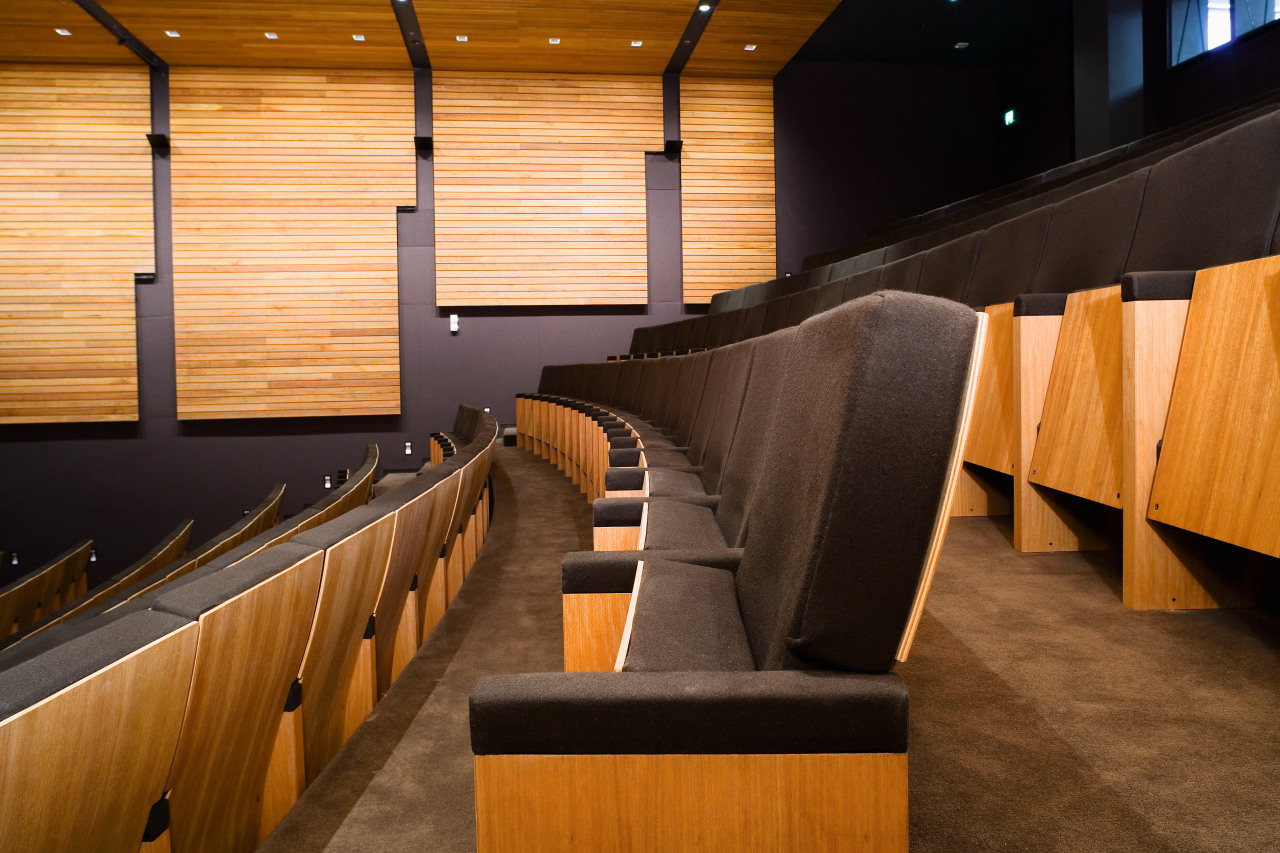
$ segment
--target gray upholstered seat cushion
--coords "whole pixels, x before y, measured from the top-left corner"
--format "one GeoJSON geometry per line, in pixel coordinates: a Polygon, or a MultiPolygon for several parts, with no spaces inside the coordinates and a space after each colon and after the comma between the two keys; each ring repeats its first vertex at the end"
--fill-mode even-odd
{"type": "Polygon", "coordinates": [[[379,480],[373,484],[373,495],[377,497],[381,496],[413,480],[419,474],[415,472],[393,472],[386,474],[379,480]]]}
{"type": "Polygon", "coordinates": [[[729,547],[722,533],[714,512],[710,507],[675,499],[657,499],[649,501],[644,551],[660,551],[680,549],[720,549],[729,547]]]}
{"type": "Polygon", "coordinates": [[[294,537],[293,542],[321,549],[330,548],[383,518],[388,512],[366,505],[354,509],[326,523],[294,537]]]}
{"type": "Polygon", "coordinates": [[[209,575],[179,579],[158,592],[152,604],[154,610],[173,614],[195,621],[204,613],[288,569],[307,557],[320,552],[317,548],[290,541],[271,548],[209,575]]]}
{"type": "Polygon", "coordinates": [[[624,668],[627,672],[728,671],[751,671],[755,668],[737,604],[733,572],[723,569],[645,558],[639,588],[635,595],[631,637],[624,668]]]}
{"type": "Polygon", "coordinates": [[[112,619],[95,630],[69,640],[39,655],[0,673],[0,721],[67,688],[107,666],[189,624],[191,620],[165,613],[143,610],[112,619]]]}
{"type": "Polygon", "coordinates": [[[653,497],[691,495],[697,495],[706,494],[701,477],[696,470],[687,470],[675,468],[665,468],[655,467],[647,471],[649,495],[653,497]]]}
{"type": "Polygon", "coordinates": [[[682,451],[671,449],[652,449],[645,447],[644,452],[645,461],[648,467],[686,467],[692,464],[689,455],[682,451]]]}

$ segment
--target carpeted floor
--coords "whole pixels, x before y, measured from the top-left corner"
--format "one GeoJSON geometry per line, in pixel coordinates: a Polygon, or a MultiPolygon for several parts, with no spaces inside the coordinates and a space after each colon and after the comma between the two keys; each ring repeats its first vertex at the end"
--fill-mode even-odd
{"type": "MultiPolygon", "coordinates": [[[[1134,613],[1118,599],[1119,557],[1116,553],[1027,555],[1012,550],[1007,518],[953,520],[925,617],[909,661],[899,669],[911,693],[910,810],[912,851],[1260,851],[1280,848],[1280,622],[1256,611],[1134,613]]],[[[263,846],[262,851],[471,851],[475,849],[467,699],[473,681],[482,674],[561,669],[559,565],[563,552],[590,547],[589,509],[584,498],[556,468],[524,451],[501,447],[494,460],[495,519],[482,555],[443,622],[371,716],[263,846]]]]}

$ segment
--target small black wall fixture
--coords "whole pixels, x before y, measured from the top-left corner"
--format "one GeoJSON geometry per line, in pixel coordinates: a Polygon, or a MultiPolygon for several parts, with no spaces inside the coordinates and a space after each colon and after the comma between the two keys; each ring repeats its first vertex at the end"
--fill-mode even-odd
{"type": "Polygon", "coordinates": [[[670,159],[674,159],[680,156],[682,148],[682,139],[666,139],[664,142],[664,154],[670,159]]]}
{"type": "Polygon", "coordinates": [[[148,285],[155,284],[156,280],[156,272],[138,272],[134,274],[134,281],[135,285],[148,285]]]}
{"type": "Polygon", "coordinates": [[[414,143],[416,152],[424,157],[430,157],[433,152],[433,136],[414,136],[414,143]]]}
{"type": "Polygon", "coordinates": [[[168,134],[160,133],[147,133],[146,137],[152,148],[153,152],[162,157],[168,158],[171,148],[171,142],[168,134]]]}

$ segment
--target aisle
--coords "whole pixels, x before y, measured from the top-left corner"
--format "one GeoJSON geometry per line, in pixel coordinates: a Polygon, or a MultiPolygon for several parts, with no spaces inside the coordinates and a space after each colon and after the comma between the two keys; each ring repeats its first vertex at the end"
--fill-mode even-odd
{"type": "MultiPolygon", "coordinates": [[[[1274,803],[1280,800],[1280,740],[1274,732],[1280,701],[1280,622],[1263,611],[1133,613],[1118,600],[1118,553],[1027,555],[1012,551],[1008,519],[954,519],[912,658],[899,669],[911,693],[910,820],[912,853],[1030,850],[1094,853],[1098,851],[1251,851],[1275,847],[1274,803]]],[[[475,850],[467,697],[476,678],[489,673],[557,670],[562,666],[559,567],[563,552],[590,547],[589,509],[583,497],[556,468],[524,451],[503,447],[494,458],[495,521],[481,558],[447,617],[376,710],[261,850],[350,853],[410,850],[448,853],[475,850]]]]}
{"type": "Polygon", "coordinates": [[[467,704],[472,683],[484,674],[562,669],[559,578],[561,557],[566,551],[590,548],[590,514],[585,497],[552,465],[526,451],[499,446],[493,459],[494,520],[480,558],[445,618],[370,717],[260,849],[264,852],[429,850],[438,853],[475,850],[474,811],[467,704]]]}

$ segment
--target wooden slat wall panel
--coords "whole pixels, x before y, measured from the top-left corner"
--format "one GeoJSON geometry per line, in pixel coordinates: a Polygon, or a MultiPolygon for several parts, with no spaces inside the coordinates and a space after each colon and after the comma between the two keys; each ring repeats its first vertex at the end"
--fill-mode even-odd
{"type": "Polygon", "coordinates": [[[534,75],[435,73],[433,87],[437,278],[438,305],[543,305],[644,304],[647,300],[645,151],[663,148],[661,80],[656,77],[558,77],[534,75]]]}
{"type": "Polygon", "coordinates": [[[178,410],[179,419],[384,414],[399,412],[396,206],[415,203],[413,78],[411,72],[367,73],[265,70],[175,69],[171,81],[173,223],[178,410]]]}
{"type": "Polygon", "coordinates": [[[154,270],[154,246],[151,153],[145,137],[150,128],[149,79],[146,68],[0,65],[0,297],[4,304],[0,334],[0,422],[132,421],[138,418],[134,272],[154,270]]]}
{"type": "Polygon", "coordinates": [[[685,303],[707,302],[720,291],[774,278],[776,274],[776,242],[772,81],[681,78],[683,270],[685,303]]]}

